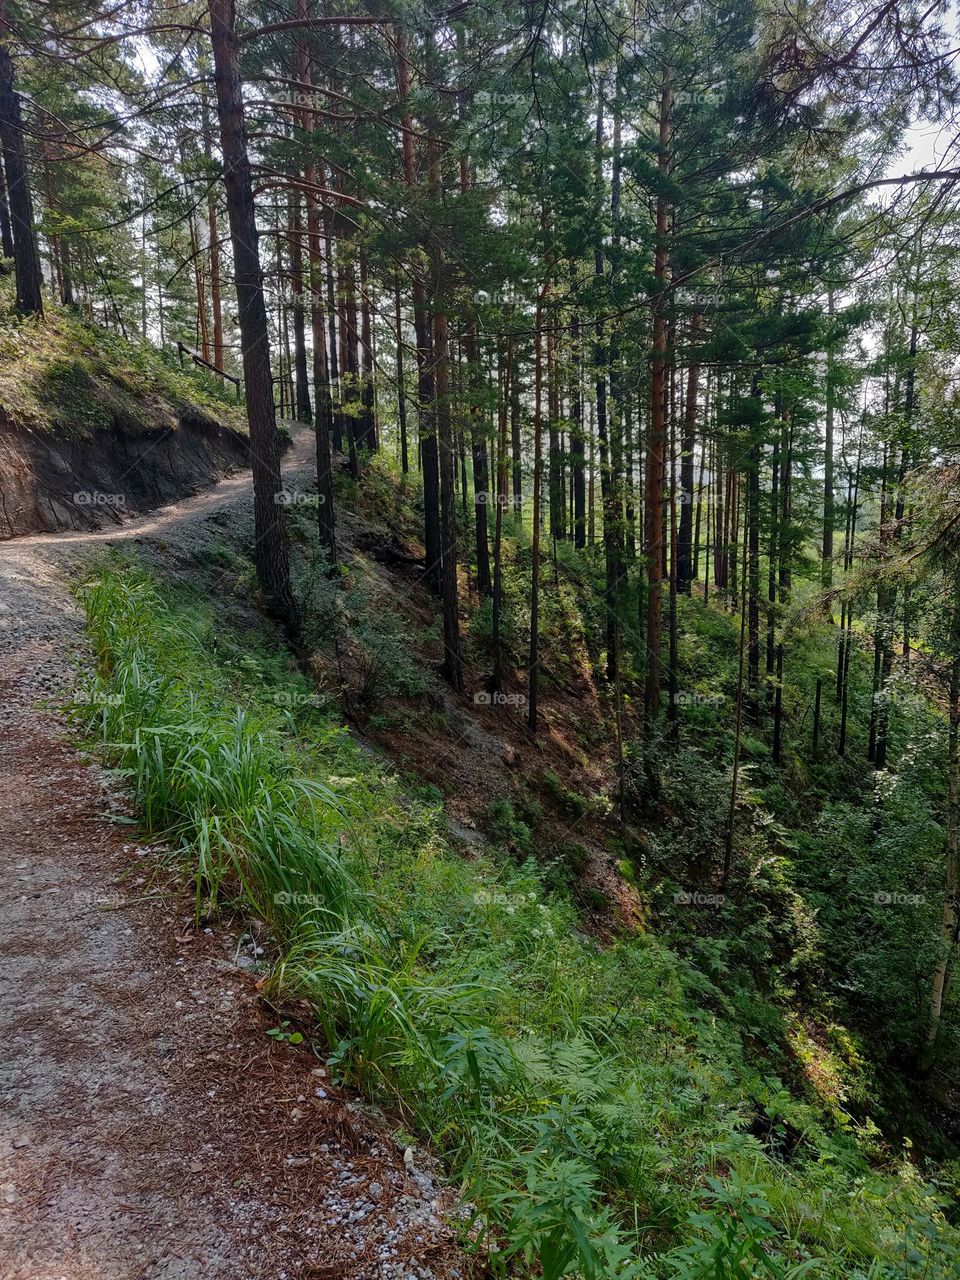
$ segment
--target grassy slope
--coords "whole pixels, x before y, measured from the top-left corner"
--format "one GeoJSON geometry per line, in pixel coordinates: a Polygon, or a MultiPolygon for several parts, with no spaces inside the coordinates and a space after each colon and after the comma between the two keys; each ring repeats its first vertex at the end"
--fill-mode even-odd
{"type": "Polygon", "coordinates": [[[176,427],[178,414],[204,414],[245,433],[245,416],[236,404],[232,386],[223,391],[218,380],[194,368],[181,368],[172,352],[159,353],[153,347],[138,340],[128,341],[111,331],[83,320],[77,312],[50,308],[42,323],[16,317],[7,291],[0,294],[0,410],[9,421],[22,428],[60,438],[85,439],[95,430],[120,423],[128,434],[159,427],[176,427]]]}
{"type": "MultiPolygon", "coordinates": [[[[812,861],[784,856],[807,837],[783,824],[815,796],[846,853],[842,794],[862,785],[860,769],[818,780],[792,754],[786,786],[759,738],[747,742],[749,792],[738,835],[740,877],[729,902],[704,914],[672,906],[676,889],[709,884],[730,707],[693,706],[685,738],[699,744],[660,762],[662,791],[653,814],[635,814],[625,836],[592,810],[591,837],[620,859],[657,928],[597,942],[555,869],[521,857],[537,845],[537,815],[490,814],[504,851],[451,849],[435,787],[410,791],[345,733],[328,703],[295,675],[271,633],[231,628],[228,615],[123,568],[99,574],[83,592],[101,666],[81,711],[129,774],[152,828],[175,834],[198,882],[198,912],[213,911],[212,897],[238,900],[270,924],[276,942],[276,989],[316,1027],[318,1051],[347,1079],[401,1107],[410,1125],[431,1133],[507,1253],[551,1274],[653,1275],[800,1274],[843,1276],[954,1275],[958,1256],[944,1173],[935,1192],[907,1157],[886,1145],[868,1117],[876,1086],[857,1046],[813,989],[822,949],[808,895],[819,890],[812,861]],[[748,1250],[753,1271],[734,1268],[748,1250]]],[[[685,679],[728,690],[735,629],[730,618],[689,605],[684,634],[685,679]]],[[[408,642],[406,665],[365,713],[367,724],[398,706],[428,710],[408,642]]],[[[357,657],[391,629],[355,595],[341,640],[357,657]]],[[[801,699],[826,650],[817,640],[790,697],[801,699]]],[[[830,942],[859,927],[862,905],[830,923],[830,942]]],[[[224,548],[213,557],[231,580],[236,556],[224,548]]],[[[434,735],[449,728],[437,707],[428,713],[434,735]]],[[[522,547],[516,549],[518,609],[522,547]]]]}
{"type": "MultiPolygon", "coordinates": [[[[839,711],[835,699],[836,634],[802,596],[786,621],[783,764],[773,765],[769,711],[745,719],[733,872],[723,905],[715,903],[722,860],[732,754],[739,620],[716,599],[680,598],[679,686],[681,698],[679,747],[663,733],[641,736],[629,665],[642,640],[631,627],[641,602],[629,598],[622,610],[627,636],[624,713],[626,822],[614,821],[616,790],[613,709],[602,678],[602,549],[559,550],[557,566],[545,565],[542,596],[542,730],[535,745],[525,733],[524,679],[530,564],[526,532],[507,521],[504,627],[510,703],[499,707],[470,706],[490,668],[490,607],[463,590],[468,715],[435,675],[442,653],[436,606],[396,549],[417,549],[416,486],[405,491],[379,460],[358,490],[345,480],[339,500],[349,572],[346,584],[333,589],[320,574],[301,572],[301,587],[316,640],[318,677],[348,705],[353,721],[417,782],[429,781],[457,820],[480,828],[515,859],[534,853],[552,883],[569,884],[591,929],[649,927],[720,984],[755,1058],[831,1111],[841,1107],[867,1127],[877,1122],[894,1150],[905,1140],[948,1159],[957,1156],[960,1032],[954,1006],[945,1020],[940,1066],[921,1089],[908,1070],[924,1031],[925,999],[940,928],[946,725],[917,673],[895,686],[890,715],[892,772],[877,777],[865,756],[871,700],[871,655],[867,646],[852,655],[847,753],[836,757],[839,711]],[[817,679],[823,686],[820,750],[814,759],[811,737],[817,679]]],[[[312,519],[295,512],[303,547],[312,543],[312,519]]]]}

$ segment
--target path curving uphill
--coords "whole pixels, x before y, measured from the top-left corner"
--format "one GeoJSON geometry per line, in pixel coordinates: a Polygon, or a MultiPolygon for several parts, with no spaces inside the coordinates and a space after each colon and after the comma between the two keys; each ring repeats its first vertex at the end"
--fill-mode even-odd
{"type": "MultiPolygon", "coordinates": [[[[442,1215],[446,1204],[427,1170],[408,1167],[388,1132],[328,1079],[312,1056],[266,1037],[271,1021],[257,994],[250,940],[224,929],[196,931],[189,897],[155,874],[154,850],[139,843],[124,800],[97,766],[71,748],[61,717],[41,704],[61,697],[71,684],[72,656],[84,650],[82,620],[67,587],[68,575],[94,547],[133,543],[152,556],[185,557],[203,538],[252,527],[252,484],[247,471],[226,479],[207,491],[107,530],[32,535],[0,545],[0,1033],[0,1280],[292,1280],[296,1277],[402,1280],[467,1274],[442,1215]]],[[[309,483],[313,432],[297,427],[283,463],[286,484],[309,483]]]]}

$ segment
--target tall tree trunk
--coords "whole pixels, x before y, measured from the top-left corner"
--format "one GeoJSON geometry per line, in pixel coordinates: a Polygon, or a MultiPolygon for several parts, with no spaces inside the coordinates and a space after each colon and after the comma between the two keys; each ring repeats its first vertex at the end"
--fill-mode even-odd
{"type": "MultiPolygon", "coordinates": [[[[680,488],[682,497],[677,542],[677,592],[690,595],[694,575],[692,542],[694,502],[700,500],[694,496],[694,455],[696,440],[697,403],[699,386],[699,366],[691,359],[687,374],[687,382],[681,443],[680,488]]],[[[691,319],[690,338],[691,348],[696,344],[699,334],[701,319],[696,313],[691,319]]]]}
{"type": "MultiPolygon", "coordinates": [[[[582,548],[586,546],[586,510],[583,394],[581,366],[581,331],[579,311],[574,307],[571,317],[570,333],[571,371],[571,478],[573,505],[573,530],[575,547],[582,548]]],[[[571,288],[575,281],[576,271],[574,261],[570,262],[571,288]]]]}
{"type": "MultiPolygon", "coordinates": [[[[782,762],[782,699],[783,685],[782,681],[783,667],[783,643],[777,645],[776,654],[776,685],[774,699],[774,720],[772,754],[773,762],[779,766],[782,762]]],[[[815,726],[819,724],[821,681],[817,680],[817,699],[815,711],[815,726]]],[[[816,742],[819,735],[815,729],[814,738],[814,758],[816,758],[816,742]]]]}
{"type": "MultiPolygon", "coordinates": [[[[874,658],[867,758],[878,768],[877,759],[878,746],[885,735],[881,727],[883,678],[888,643],[887,630],[887,617],[890,606],[889,589],[882,580],[877,589],[877,608],[873,639],[874,658]]],[[[888,489],[889,449],[885,442],[882,457],[879,525],[881,546],[889,540],[888,519],[888,489]]],[[[882,749],[885,755],[885,741],[882,749]]]]}
{"type": "Polygon", "coordinates": [[[669,518],[670,539],[672,552],[670,559],[668,603],[668,632],[669,654],[668,687],[668,719],[671,725],[671,739],[675,746],[679,743],[678,670],[678,621],[677,616],[678,572],[679,564],[677,551],[678,537],[678,519],[676,495],[676,417],[671,413],[669,433],[669,455],[670,473],[669,518]]]}
{"type": "Polygon", "coordinates": [[[953,649],[949,693],[949,723],[947,769],[947,805],[945,851],[945,880],[941,927],[941,947],[932,977],[929,1015],[923,1066],[929,1069],[937,1044],[949,972],[958,940],[958,891],[958,831],[960,827],[960,761],[958,757],[958,739],[960,735],[960,592],[954,602],[951,635],[953,649]]]}
{"type": "Polygon", "coordinates": [[[269,337],[245,123],[233,0],[208,0],[226,196],[232,243],[254,491],[255,542],[254,555],[259,581],[269,608],[292,630],[297,630],[298,618],[290,583],[288,539],[281,502],[280,438],[277,432],[271,375],[269,337]]]}
{"type": "MultiPolygon", "coordinates": [[[[322,304],[323,276],[320,242],[320,218],[315,199],[308,193],[307,201],[308,256],[310,269],[311,325],[313,361],[318,499],[318,529],[320,541],[327,553],[331,570],[335,567],[337,560],[331,442],[333,430],[333,405],[324,329],[324,320],[322,304]]],[[[314,171],[308,168],[305,179],[309,185],[314,181],[314,171]]]]}
{"type": "MultiPolygon", "coordinates": [[[[777,531],[779,472],[779,435],[776,435],[773,442],[771,462],[770,507],[768,545],[767,602],[766,615],[766,669],[768,681],[772,681],[774,673],[775,650],[777,581],[776,576],[777,554],[777,531]]],[[[775,400],[779,407],[779,392],[775,400]]]]}
{"type": "Polygon", "coordinates": [[[203,143],[208,172],[207,212],[210,260],[210,290],[213,327],[213,362],[217,369],[224,371],[224,337],[222,305],[221,261],[216,188],[213,178],[212,144],[207,97],[205,88],[201,97],[203,143]]]}
{"type": "Polygon", "coordinates": [[[42,279],[25,151],[20,101],[14,86],[14,68],[8,48],[10,33],[5,0],[0,0],[0,146],[6,178],[7,194],[14,238],[13,252],[16,286],[16,306],[19,313],[42,315],[43,309],[41,290],[42,279]]]}
{"type": "MultiPolygon", "coordinates": [[[[597,415],[597,442],[600,464],[601,507],[605,566],[606,676],[611,685],[617,682],[619,668],[619,645],[617,532],[622,518],[618,506],[608,417],[607,384],[608,363],[613,366],[606,343],[603,319],[598,319],[595,325],[594,360],[597,415]]],[[[596,181],[598,191],[598,204],[602,204],[604,124],[602,86],[597,108],[595,144],[596,181]]],[[[598,242],[594,254],[594,272],[597,279],[602,279],[605,273],[603,247],[598,242]]]]}
{"type": "MultiPolygon", "coordinates": [[[[666,368],[667,342],[666,289],[668,277],[668,210],[665,195],[659,194],[656,203],[656,236],[654,274],[657,291],[653,300],[653,337],[650,384],[651,390],[647,459],[645,525],[645,552],[648,580],[646,631],[647,667],[644,695],[645,718],[652,720],[658,716],[660,707],[660,662],[664,541],[663,536],[667,387],[666,368]]],[[[659,109],[658,168],[663,180],[668,176],[671,133],[672,88],[669,71],[665,68],[662,73],[659,109]]]]}
{"type": "MultiPolygon", "coordinates": [[[[0,246],[4,258],[13,260],[14,256],[14,247],[7,191],[6,179],[0,163],[0,246]]],[[[0,144],[0,152],[2,152],[2,144],[0,144]]]]}
{"type": "Polygon", "coordinates": [[[535,736],[538,729],[539,699],[539,580],[541,533],[542,447],[542,343],[541,338],[543,289],[541,289],[537,301],[534,337],[534,461],[531,560],[530,631],[528,677],[528,727],[535,736]]]}
{"type": "Polygon", "coordinates": [[[562,458],[558,379],[556,335],[552,324],[547,333],[547,392],[548,414],[548,468],[549,524],[550,536],[555,541],[566,537],[564,497],[562,483],[562,458]]]}
{"type": "Polygon", "coordinates": [[[58,298],[62,299],[62,281],[60,237],[56,229],[57,217],[56,200],[54,195],[51,168],[51,147],[49,141],[44,141],[41,145],[41,166],[45,207],[53,226],[47,231],[47,238],[53,278],[58,298]]]}
{"type": "Polygon", "coordinates": [[[784,406],[780,446],[781,469],[780,474],[780,509],[778,523],[778,596],[781,607],[788,602],[792,584],[793,540],[792,514],[793,494],[793,451],[794,429],[792,409],[784,406]]]}
{"type": "MultiPolygon", "coordinates": [[[[323,257],[321,247],[321,214],[318,207],[316,191],[318,178],[315,166],[310,163],[304,172],[309,280],[311,334],[312,338],[318,503],[318,532],[320,544],[326,551],[331,574],[336,567],[337,557],[331,442],[333,427],[333,404],[324,328],[323,303],[323,257]]],[[[312,68],[306,44],[301,39],[297,46],[296,77],[305,85],[312,84],[312,68]]],[[[314,118],[310,110],[300,112],[299,124],[308,133],[313,132],[314,118]]],[[[298,0],[298,16],[302,21],[308,16],[307,0],[298,0]]],[[[302,255],[298,265],[302,275],[302,255]]]]}
{"type": "Polygon", "coordinates": [[[439,454],[441,558],[441,597],[444,643],[444,673],[452,687],[459,692],[463,687],[459,629],[456,534],[454,437],[450,407],[448,336],[447,318],[443,308],[437,304],[433,319],[433,335],[435,408],[439,454]]]}
{"type": "MultiPolygon", "coordinates": [[[[417,347],[419,449],[422,473],[427,581],[436,591],[441,586],[440,466],[435,418],[434,366],[430,323],[425,285],[419,270],[414,268],[412,283],[414,324],[417,347]]],[[[417,185],[413,122],[408,106],[410,91],[410,63],[406,35],[398,29],[396,39],[398,97],[401,103],[402,157],[405,182],[412,192],[417,185]]]]}
{"type": "MultiPolygon", "coordinates": [[[[324,204],[322,223],[323,227],[330,386],[333,399],[333,447],[339,452],[343,451],[345,427],[342,409],[343,394],[342,377],[342,368],[339,357],[338,331],[337,322],[342,312],[336,286],[336,262],[339,257],[339,246],[334,247],[333,226],[333,215],[324,204]]],[[[317,183],[324,186],[325,174],[323,166],[317,166],[317,183]]]]}
{"type": "MultiPolygon", "coordinates": [[[[715,537],[715,492],[713,482],[715,462],[715,450],[705,437],[702,445],[703,451],[701,458],[701,479],[699,489],[705,503],[704,518],[705,531],[704,550],[704,602],[709,600],[711,579],[713,575],[713,566],[711,536],[715,537]],[[704,469],[708,452],[711,460],[710,471],[704,489],[704,469]]],[[[698,504],[698,522],[697,545],[699,545],[699,521],[701,508],[698,504]]],[[[696,566],[694,572],[696,577],[696,566]]]]}
{"type": "Polygon", "coordinates": [[[509,341],[505,362],[501,352],[501,393],[499,398],[498,423],[497,494],[495,521],[493,578],[492,635],[493,662],[490,689],[492,693],[500,693],[503,684],[502,627],[502,533],[504,511],[507,501],[507,473],[508,453],[507,448],[508,408],[513,359],[513,340],[509,341]]]}
{"type": "Polygon", "coordinates": [[[737,602],[739,598],[738,575],[740,571],[739,548],[739,537],[741,506],[741,488],[738,472],[731,467],[730,476],[729,519],[730,533],[728,546],[729,558],[729,591],[731,612],[735,613],[738,607],[737,602]]]}
{"type": "MultiPolygon", "coordinates": [[[[278,365],[275,385],[279,393],[279,406],[281,419],[287,416],[287,389],[292,383],[288,383],[287,372],[289,365],[289,338],[286,320],[286,308],[282,292],[283,276],[283,267],[280,251],[280,242],[278,237],[277,246],[277,336],[277,357],[278,365]]],[[[292,415],[292,395],[291,397],[291,417],[292,415]]]]}
{"type": "Polygon", "coordinates": [[[374,380],[375,360],[372,311],[366,256],[361,252],[359,261],[361,328],[360,349],[361,373],[361,426],[359,434],[360,442],[372,453],[378,449],[378,437],[375,408],[375,384],[374,380]]]}
{"type": "MultiPolygon", "coordinates": [[[[312,334],[318,498],[318,530],[321,544],[327,552],[331,569],[336,565],[337,557],[332,466],[331,440],[333,428],[333,409],[325,338],[322,302],[323,276],[320,243],[320,219],[315,200],[307,195],[308,256],[310,269],[311,327],[312,334]]],[[[306,176],[307,184],[313,182],[313,171],[308,168],[306,176]]]]}
{"type": "Polygon", "coordinates": [[[519,356],[513,353],[510,375],[510,418],[513,510],[516,517],[521,517],[523,506],[522,481],[523,472],[521,426],[521,395],[519,371],[519,356]]]}
{"type": "Polygon", "coordinates": [[[407,432],[407,408],[405,382],[403,324],[400,286],[398,281],[395,291],[396,364],[397,376],[398,417],[401,470],[405,477],[409,471],[408,439],[407,432]]]}
{"type": "Polygon", "coordinates": [[[588,498],[587,504],[588,508],[587,522],[588,526],[588,545],[594,545],[596,539],[595,516],[596,507],[595,500],[596,456],[595,407],[593,401],[590,400],[588,418],[589,459],[588,498]]]}
{"type": "MultiPolygon", "coordinates": [[[[199,338],[200,353],[205,361],[210,362],[211,352],[207,314],[205,281],[203,275],[202,256],[194,211],[191,205],[188,216],[189,236],[193,269],[196,309],[197,331],[199,338]]],[[[181,164],[186,164],[182,157],[181,164]]]]}
{"type": "MultiPolygon", "coordinates": [[[[837,752],[841,756],[845,754],[848,713],[848,682],[850,655],[852,643],[853,611],[852,602],[846,602],[846,632],[841,637],[839,672],[841,717],[837,752]]],[[[844,571],[848,574],[853,562],[853,552],[856,529],[864,432],[864,425],[861,420],[856,464],[853,484],[852,499],[847,522],[848,531],[845,544],[844,571]]]]}
{"type": "MultiPolygon", "coordinates": [[[[834,528],[835,514],[834,471],[834,363],[832,349],[833,334],[829,337],[831,345],[827,355],[825,386],[826,403],[824,463],[822,552],[822,588],[829,591],[833,580],[834,528]]],[[[828,316],[832,319],[834,312],[834,295],[831,287],[828,291],[828,316]]]]}
{"type": "Polygon", "coordinates": [[[418,386],[418,425],[424,501],[424,526],[427,580],[436,591],[440,589],[442,557],[440,523],[440,466],[436,425],[436,405],[432,343],[426,295],[422,282],[414,282],[414,316],[419,371],[418,386]]]}
{"type": "MultiPolygon", "coordinates": [[[[64,236],[61,243],[62,287],[62,301],[65,306],[73,306],[75,300],[71,249],[69,237],[64,236]]],[[[146,291],[144,287],[144,301],[146,298],[146,291]]]]}
{"type": "Polygon", "coordinates": [[[303,293],[303,269],[301,205],[299,192],[294,191],[290,198],[290,263],[294,349],[295,391],[295,412],[298,421],[309,423],[313,417],[310,398],[305,336],[305,313],[303,293]]]}
{"type": "MultiPolygon", "coordinates": [[[[727,816],[722,871],[720,883],[720,893],[725,891],[732,867],[741,752],[744,696],[745,642],[747,622],[747,581],[743,574],[743,589],[740,604],[740,623],[734,742],[734,752],[732,765],[730,797],[727,816]]],[[[747,552],[745,523],[744,556],[747,552]]]]}
{"type": "MultiPolygon", "coordinates": [[[[489,546],[488,513],[490,495],[486,445],[481,400],[482,380],[475,308],[474,303],[468,303],[464,341],[464,346],[468,367],[468,382],[471,390],[470,407],[470,433],[472,466],[474,489],[474,520],[477,569],[477,590],[482,595],[490,595],[491,589],[489,546]]],[[[460,189],[463,194],[469,193],[471,186],[470,157],[463,155],[460,161],[460,189]]]]}
{"type": "Polygon", "coordinates": [[[753,709],[757,710],[756,700],[759,687],[760,649],[760,473],[762,458],[761,428],[762,410],[759,373],[753,379],[750,440],[747,477],[747,499],[745,516],[748,532],[748,549],[745,569],[748,579],[748,630],[749,634],[748,653],[748,685],[753,697],[753,709]]]}
{"type": "MultiPolygon", "coordinates": [[[[453,689],[461,692],[463,685],[459,629],[456,522],[455,461],[456,436],[453,423],[449,369],[449,346],[445,265],[442,244],[435,234],[430,237],[430,266],[433,312],[434,419],[439,457],[439,478],[441,561],[440,568],[441,606],[445,651],[444,672],[453,689]]],[[[439,130],[434,125],[432,141],[428,145],[428,192],[435,208],[440,208],[444,200],[443,149],[436,136],[439,130]]],[[[428,53],[433,45],[428,40],[428,53]]]]}
{"type": "Polygon", "coordinates": [[[713,449],[716,497],[716,504],[714,524],[714,580],[717,590],[725,597],[725,587],[727,527],[729,518],[728,511],[728,478],[725,474],[724,465],[724,452],[720,442],[715,441],[713,449]]]}
{"type": "Polygon", "coordinates": [[[337,294],[339,310],[340,368],[340,416],[346,439],[347,452],[351,474],[355,477],[359,475],[357,394],[359,389],[356,318],[355,266],[344,240],[338,238],[337,271],[337,294]]]}
{"type": "MultiPolygon", "coordinates": [[[[623,397],[622,442],[624,454],[623,472],[625,522],[624,530],[626,559],[623,568],[623,575],[626,576],[626,562],[633,563],[637,559],[636,520],[635,459],[634,448],[633,411],[634,403],[632,397],[623,397]]],[[[639,405],[638,410],[638,432],[639,430],[639,405]]]]}
{"type": "MultiPolygon", "coordinates": [[[[607,610],[607,678],[616,688],[619,709],[621,616],[624,580],[624,502],[623,479],[623,433],[626,414],[617,326],[612,326],[606,354],[609,366],[610,410],[608,416],[608,450],[607,487],[604,499],[604,509],[607,610]]],[[[622,108],[620,76],[615,68],[615,86],[612,143],[612,167],[610,209],[612,226],[610,280],[611,295],[616,301],[620,269],[621,231],[622,108]]]]}

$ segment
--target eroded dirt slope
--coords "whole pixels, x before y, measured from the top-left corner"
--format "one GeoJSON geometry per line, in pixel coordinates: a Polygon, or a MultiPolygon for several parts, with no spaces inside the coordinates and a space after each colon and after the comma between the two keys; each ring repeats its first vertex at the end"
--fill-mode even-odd
{"type": "Polygon", "coordinates": [[[45,433],[25,430],[0,418],[0,539],[67,529],[101,529],[204,488],[219,478],[248,464],[247,438],[203,414],[193,412],[132,434],[121,426],[95,432],[90,439],[62,440],[45,433]]]}

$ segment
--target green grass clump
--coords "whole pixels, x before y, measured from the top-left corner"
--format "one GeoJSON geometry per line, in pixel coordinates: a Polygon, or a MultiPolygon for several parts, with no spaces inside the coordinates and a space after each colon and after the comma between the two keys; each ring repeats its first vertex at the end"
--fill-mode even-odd
{"type": "Polygon", "coordinates": [[[129,339],[83,318],[72,309],[49,306],[43,320],[19,318],[6,298],[0,295],[0,404],[9,422],[62,439],[87,439],[96,431],[119,425],[128,435],[152,429],[169,429],[181,421],[215,420],[234,430],[246,432],[245,416],[232,386],[190,364],[181,367],[172,349],[159,352],[149,343],[136,337],[129,339]]]}
{"type": "MultiPolygon", "coordinates": [[[[489,1249],[491,1272],[609,1277],[947,1277],[957,1273],[957,1236],[944,1221],[938,1198],[908,1163],[881,1174],[870,1167],[848,1116],[846,1128],[754,1068],[727,1001],[708,973],[647,935],[602,945],[587,935],[568,896],[546,889],[542,871],[521,850],[481,852],[467,861],[450,852],[436,795],[410,795],[332,719],[267,634],[234,633],[207,603],[163,589],[138,569],[104,567],[80,586],[97,665],[74,707],[133,789],[147,829],[172,840],[195,882],[198,914],[228,902],[267,921],[274,939],[274,993],[308,1001],[316,1019],[315,1045],[339,1077],[400,1108],[406,1124],[430,1136],[475,1209],[475,1247],[489,1249]]],[[[515,814],[491,814],[515,836],[515,814]]]]}

